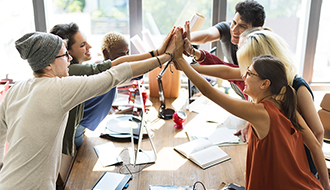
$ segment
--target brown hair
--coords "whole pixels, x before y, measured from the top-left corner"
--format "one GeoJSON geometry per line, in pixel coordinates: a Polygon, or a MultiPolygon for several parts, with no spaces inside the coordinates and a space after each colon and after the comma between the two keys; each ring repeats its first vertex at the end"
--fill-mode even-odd
{"type": "Polygon", "coordinates": [[[270,89],[274,99],[280,99],[282,103],[282,108],[284,111],[285,115],[292,123],[296,129],[301,131],[303,129],[298,122],[296,113],[297,105],[297,100],[295,90],[288,84],[286,74],[286,70],[284,64],[277,58],[273,56],[269,55],[262,55],[253,58],[253,65],[254,69],[258,74],[261,79],[267,79],[271,82],[270,89]]]}

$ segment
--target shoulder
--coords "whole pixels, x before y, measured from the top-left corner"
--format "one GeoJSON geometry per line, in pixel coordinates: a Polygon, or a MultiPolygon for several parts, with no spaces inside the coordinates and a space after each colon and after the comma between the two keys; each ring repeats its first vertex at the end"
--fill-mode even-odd
{"type": "Polygon", "coordinates": [[[226,30],[230,29],[231,22],[220,22],[215,25],[213,26],[216,27],[219,31],[222,30],[228,29],[226,30]]]}
{"type": "Polygon", "coordinates": [[[217,24],[213,27],[217,28],[220,34],[220,38],[221,36],[220,40],[223,40],[221,41],[229,39],[230,41],[230,27],[231,23],[229,22],[221,22],[217,24]]]}
{"type": "Polygon", "coordinates": [[[306,87],[306,88],[312,96],[313,98],[313,93],[310,87],[306,81],[301,77],[296,75],[293,81],[292,86],[296,91],[297,92],[299,91],[297,90],[301,87],[306,87]]]}

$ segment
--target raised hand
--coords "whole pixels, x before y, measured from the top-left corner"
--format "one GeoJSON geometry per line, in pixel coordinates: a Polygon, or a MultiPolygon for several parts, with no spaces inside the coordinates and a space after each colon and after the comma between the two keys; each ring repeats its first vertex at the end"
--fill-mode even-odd
{"type": "Polygon", "coordinates": [[[174,60],[179,59],[177,58],[182,58],[182,54],[184,50],[184,46],[183,33],[183,29],[182,27],[178,27],[175,33],[175,45],[174,60]]]}
{"type": "Polygon", "coordinates": [[[184,27],[184,37],[188,39],[190,41],[191,40],[190,29],[190,21],[186,21],[184,27]]]}
{"type": "Polygon", "coordinates": [[[184,51],[183,53],[188,56],[194,56],[195,53],[193,52],[195,51],[191,43],[188,38],[185,38],[184,41],[184,51]]]}
{"type": "Polygon", "coordinates": [[[174,34],[176,28],[175,25],[167,35],[164,40],[162,45],[158,50],[158,55],[160,55],[164,54],[174,34]]]}
{"type": "Polygon", "coordinates": [[[187,43],[185,40],[185,50],[183,52],[184,55],[188,56],[192,55],[193,51],[193,48],[190,42],[191,37],[190,32],[190,21],[186,21],[184,25],[183,39],[189,40],[188,41],[187,43]]]}

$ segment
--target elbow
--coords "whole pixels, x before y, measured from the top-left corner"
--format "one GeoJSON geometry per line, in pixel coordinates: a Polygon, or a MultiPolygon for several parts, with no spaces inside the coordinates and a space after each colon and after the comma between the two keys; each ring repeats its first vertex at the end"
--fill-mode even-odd
{"type": "Polygon", "coordinates": [[[324,135],[324,128],[322,127],[320,128],[314,132],[314,134],[316,137],[316,138],[321,140],[322,141],[323,141],[324,135]]]}

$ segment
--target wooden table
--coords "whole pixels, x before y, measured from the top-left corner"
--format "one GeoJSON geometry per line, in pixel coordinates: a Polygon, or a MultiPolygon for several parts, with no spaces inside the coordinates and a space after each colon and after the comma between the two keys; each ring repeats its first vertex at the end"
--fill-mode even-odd
{"type": "MultiPolygon", "coordinates": [[[[204,170],[182,156],[172,149],[175,146],[184,143],[188,141],[187,137],[184,132],[173,127],[174,123],[172,120],[162,120],[157,117],[157,111],[159,106],[159,102],[158,98],[151,97],[150,99],[153,104],[149,109],[148,114],[149,127],[154,133],[153,141],[157,152],[157,159],[155,164],[140,165],[134,168],[136,170],[142,169],[142,171],[134,174],[132,179],[129,183],[128,190],[147,190],[149,185],[192,185],[197,181],[202,181],[208,190],[213,189],[219,189],[222,182],[233,183],[244,185],[245,181],[245,166],[247,145],[241,145],[225,146],[221,147],[224,151],[228,153],[231,159],[229,160],[204,170]]],[[[125,171],[123,165],[106,167],[102,167],[93,148],[94,146],[108,142],[110,141],[99,137],[100,131],[87,131],[83,143],[79,149],[70,175],[65,188],[67,190],[74,190],[91,189],[105,171],[117,172],[121,171],[125,171]]],[[[185,106],[187,96],[186,92],[180,92],[180,96],[175,99],[166,98],[166,106],[178,110],[185,106]]],[[[116,147],[121,148],[131,148],[131,142],[114,142],[116,147]]],[[[186,123],[188,123],[199,114],[193,112],[185,111],[188,117],[186,123]]],[[[149,141],[143,141],[142,146],[142,150],[152,150],[151,146],[149,141]]],[[[125,163],[129,163],[128,151],[123,151],[121,155],[125,163]]]]}

